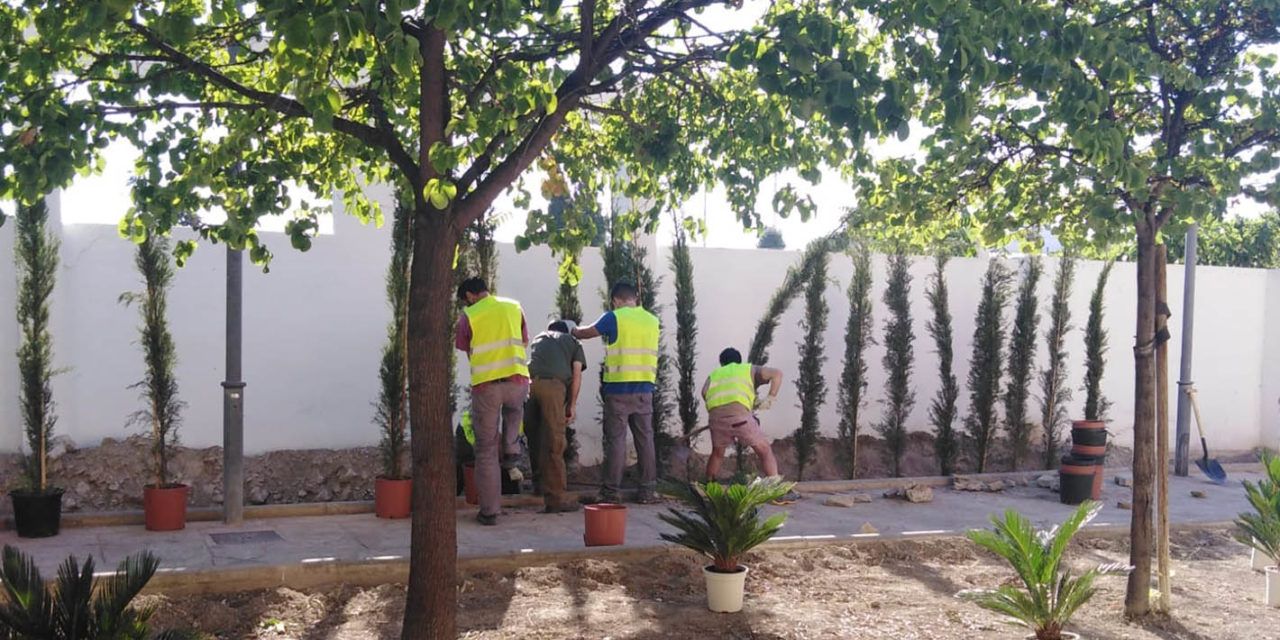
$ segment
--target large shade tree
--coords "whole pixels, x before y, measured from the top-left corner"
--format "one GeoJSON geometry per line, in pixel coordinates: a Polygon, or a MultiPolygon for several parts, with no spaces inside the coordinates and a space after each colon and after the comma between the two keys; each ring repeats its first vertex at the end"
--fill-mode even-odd
{"type": "Polygon", "coordinates": [[[1134,482],[1131,564],[1125,611],[1134,616],[1148,613],[1155,441],[1154,394],[1155,254],[1162,230],[1194,220],[1219,219],[1237,199],[1251,199],[1275,206],[1280,199],[1280,70],[1276,69],[1276,45],[1280,40],[1280,6],[1271,1],[1183,0],[1106,0],[1063,3],[994,2],[880,2],[876,11],[886,23],[911,22],[929,33],[908,43],[917,58],[948,60],[949,65],[921,67],[924,73],[941,73],[930,82],[941,89],[942,100],[924,111],[924,124],[949,126],[925,140],[926,158],[888,161],[862,183],[866,207],[874,207],[887,222],[942,221],[979,228],[985,243],[998,246],[1016,235],[1034,241],[1040,234],[1024,232],[1049,229],[1070,248],[1136,239],[1138,306],[1135,349],[1134,482]]]}
{"type": "MultiPolygon", "coordinates": [[[[136,240],[180,226],[194,226],[204,239],[246,249],[256,262],[266,264],[271,253],[254,230],[263,216],[289,214],[292,246],[305,250],[315,238],[317,209],[298,194],[335,194],[347,214],[378,222],[382,209],[364,188],[371,183],[390,185],[412,220],[413,250],[407,326],[414,510],[404,638],[455,638],[456,536],[448,371],[431,363],[448,362],[453,257],[461,235],[512,187],[521,192],[527,169],[541,157],[558,166],[586,199],[615,188],[643,205],[632,214],[634,226],[654,226],[657,212],[710,183],[722,183],[744,224],[759,226],[755,200],[762,177],[792,168],[807,181],[857,147],[865,135],[900,129],[915,98],[892,79],[903,67],[886,64],[885,36],[868,37],[872,24],[819,2],[771,3],[759,20],[733,20],[740,0],[432,0],[423,3],[394,0],[177,0],[160,4],[114,0],[0,2],[0,198],[29,202],[101,163],[100,151],[113,137],[126,139],[141,152],[132,189],[135,205],[120,228],[136,240]],[[788,67],[816,72],[815,59],[829,74],[784,84],[788,67]],[[221,209],[226,221],[210,225],[195,213],[221,209]],[[815,109],[819,88],[835,111],[815,109]],[[750,32],[734,31],[733,23],[750,24],[750,32]]],[[[775,199],[775,209],[809,212],[812,203],[790,184],[775,199]]],[[[568,219],[536,240],[556,245],[577,226],[568,219]]],[[[180,259],[196,248],[189,242],[177,245],[180,259]]]]}

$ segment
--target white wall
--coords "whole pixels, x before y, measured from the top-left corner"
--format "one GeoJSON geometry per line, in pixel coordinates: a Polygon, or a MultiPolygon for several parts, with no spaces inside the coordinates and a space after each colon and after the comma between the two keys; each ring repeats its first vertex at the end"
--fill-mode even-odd
{"type": "MultiPolygon", "coordinates": [[[[335,235],[320,237],[306,255],[291,250],[283,235],[266,234],[276,256],[268,275],[249,265],[245,267],[244,372],[247,383],[245,447],[251,453],[283,448],[342,447],[373,444],[378,434],[370,422],[380,347],[387,318],[383,288],[389,230],[362,226],[339,211],[335,216],[335,235]]],[[[137,406],[136,393],[125,388],[141,376],[140,356],[134,341],[138,315],[115,302],[120,293],[137,287],[130,244],[108,226],[72,225],[61,228],[63,262],[53,310],[57,364],[69,370],[56,379],[54,390],[60,413],[59,429],[83,446],[128,434],[124,420],[137,406]]],[[[1213,447],[1239,450],[1280,441],[1280,338],[1264,329],[1280,320],[1280,272],[1202,267],[1198,273],[1196,377],[1213,447]]],[[[203,244],[178,276],[171,300],[171,321],[179,351],[182,395],[189,404],[181,437],[190,446],[220,444],[224,314],[224,248],[203,244]]],[[[707,374],[725,345],[747,350],[757,319],[799,252],[693,248],[699,319],[699,376],[707,374]]],[[[1104,384],[1119,441],[1131,442],[1134,268],[1122,263],[1115,268],[1106,296],[1111,348],[1104,384]]],[[[501,245],[498,292],[522,300],[532,329],[537,331],[553,315],[557,263],[544,247],[517,254],[511,245],[501,245]]],[[[822,412],[822,431],[833,435],[851,263],[846,256],[832,256],[827,297],[831,310],[826,335],[828,401],[822,412]]],[[[938,386],[933,345],[925,330],[929,312],[923,295],[932,260],[920,259],[913,264],[912,296],[916,341],[914,429],[927,429],[927,405],[938,386]]],[[[781,437],[792,431],[800,419],[794,390],[802,301],[798,299],[779,326],[769,362],[789,375],[780,401],[764,419],[771,436],[781,437]]],[[[947,273],[955,322],[957,376],[964,387],[983,259],[953,259],[947,273]]],[[[19,445],[13,361],[17,330],[10,312],[0,316],[0,450],[15,450],[19,445]]],[[[595,368],[604,354],[598,342],[586,346],[593,370],[585,378],[578,425],[585,462],[598,458],[600,446],[595,368]]],[[[1069,377],[1074,388],[1082,381],[1082,332],[1088,300],[1100,263],[1078,265],[1073,301],[1075,331],[1069,335],[1069,377]]],[[[597,251],[583,255],[582,306],[588,322],[601,312],[601,262],[597,251]]],[[[667,246],[650,251],[664,279],[662,293],[669,348],[674,349],[674,299],[667,246]]],[[[1182,268],[1169,267],[1169,295],[1174,313],[1170,376],[1177,379],[1182,268]]],[[[883,332],[885,260],[878,255],[873,262],[876,334],[883,332]]],[[[882,347],[873,345],[868,422],[878,418],[882,347]]],[[[1057,262],[1048,259],[1039,291],[1044,327],[1057,262]]],[[[13,309],[13,277],[0,278],[0,308],[13,309]]],[[[0,251],[11,256],[12,224],[0,229],[0,251]]],[[[1073,414],[1084,397],[1077,389],[1073,414]]]]}

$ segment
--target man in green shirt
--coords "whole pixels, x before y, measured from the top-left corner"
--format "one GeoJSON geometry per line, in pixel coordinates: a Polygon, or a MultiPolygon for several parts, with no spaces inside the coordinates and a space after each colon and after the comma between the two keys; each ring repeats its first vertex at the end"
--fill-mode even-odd
{"type": "Polygon", "coordinates": [[[571,335],[565,321],[551,322],[546,330],[535,337],[529,345],[529,372],[532,379],[529,398],[524,412],[526,437],[529,441],[532,467],[543,494],[546,514],[579,510],[578,501],[565,499],[566,473],[564,454],[566,443],[565,432],[568,423],[573,421],[585,363],[585,355],[581,344],[571,335]]]}

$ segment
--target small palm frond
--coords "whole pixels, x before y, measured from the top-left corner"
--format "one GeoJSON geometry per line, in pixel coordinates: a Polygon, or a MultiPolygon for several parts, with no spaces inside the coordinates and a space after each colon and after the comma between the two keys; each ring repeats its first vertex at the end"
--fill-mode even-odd
{"type": "Polygon", "coordinates": [[[92,605],[93,616],[98,627],[108,633],[114,633],[127,628],[132,621],[145,622],[145,619],[138,621],[138,612],[130,610],[129,605],[151,579],[159,565],[158,559],[152,553],[144,551],[121,562],[115,574],[101,582],[92,605]]]}
{"type": "Polygon", "coordinates": [[[718,483],[668,483],[663,486],[662,492],[683,501],[688,511],[672,509],[658,518],[677,529],[675,533],[661,533],[663,539],[686,547],[711,558],[717,567],[724,569],[735,568],[743,555],[775,535],[785,520],[787,514],[781,513],[762,520],[759,512],[762,506],[785,495],[794,485],[777,478],[765,478],[742,484],[722,485],[718,483]]]}
{"type": "Polygon", "coordinates": [[[1253,548],[1271,558],[1280,558],[1280,457],[1264,450],[1262,457],[1262,462],[1266,477],[1256,483],[1247,480],[1242,483],[1245,490],[1247,499],[1254,512],[1241,512],[1235,521],[1236,527],[1235,537],[1238,541],[1253,548]]]}
{"type": "Polygon", "coordinates": [[[8,627],[17,634],[38,636],[53,628],[53,601],[48,597],[42,575],[32,558],[23,554],[16,548],[6,545],[2,552],[3,559],[0,565],[0,582],[3,586],[4,600],[0,604],[0,628],[8,627]]]}

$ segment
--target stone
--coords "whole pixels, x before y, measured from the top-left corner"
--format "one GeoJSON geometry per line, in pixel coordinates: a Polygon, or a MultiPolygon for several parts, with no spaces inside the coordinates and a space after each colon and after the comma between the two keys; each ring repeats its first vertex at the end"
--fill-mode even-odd
{"type": "Polygon", "coordinates": [[[1053,487],[1061,481],[1057,474],[1043,474],[1036,479],[1036,485],[1039,487],[1048,489],[1053,487]]]}
{"type": "Polygon", "coordinates": [[[1006,487],[1006,483],[1000,480],[996,480],[985,484],[985,490],[988,492],[998,492],[1003,491],[1006,487]]]}
{"type": "Polygon", "coordinates": [[[852,495],[854,503],[870,503],[874,500],[870,494],[862,493],[856,493],[852,495]]]}
{"type": "Polygon", "coordinates": [[[849,508],[853,507],[856,503],[852,495],[833,495],[823,501],[824,506],[832,507],[849,508]]]}
{"type": "Polygon", "coordinates": [[[959,491],[986,491],[986,484],[980,480],[962,476],[956,476],[953,480],[953,489],[959,491]]]}
{"type": "Polygon", "coordinates": [[[1132,487],[1132,481],[1130,478],[1122,476],[1116,476],[1114,479],[1116,485],[1123,487],[1132,487]]]}
{"type": "Polygon", "coordinates": [[[56,460],[68,453],[75,452],[77,449],[73,440],[68,435],[59,435],[51,439],[48,444],[47,453],[48,460],[56,460]]]}
{"type": "Polygon", "coordinates": [[[90,485],[84,480],[79,480],[73,488],[72,495],[83,496],[88,496],[91,491],[90,485]]]}
{"type": "Polygon", "coordinates": [[[1124,510],[1132,510],[1132,503],[1125,501],[1120,501],[1116,503],[1118,508],[1124,510]]]}
{"type": "Polygon", "coordinates": [[[908,501],[912,503],[925,503],[932,502],[933,498],[933,492],[931,488],[925,485],[914,485],[907,488],[905,492],[905,496],[908,501]]]}
{"type": "Polygon", "coordinates": [[[865,534],[877,534],[879,531],[868,522],[863,524],[860,528],[860,533],[865,534]]]}
{"type": "Polygon", "coordinates": [[[1199,498],[1202,499],[1207,498],[1206,492],[1199,490],[1190,490],[1190,495],[1195,498],[1199,498]]]}
{"type": "Polygon", "coordinates": [[[249,487],[246,496],[249,503],[252,504],[259,505],[266,504],[270,494],[260,485],[254,485],[249,487]]]}

